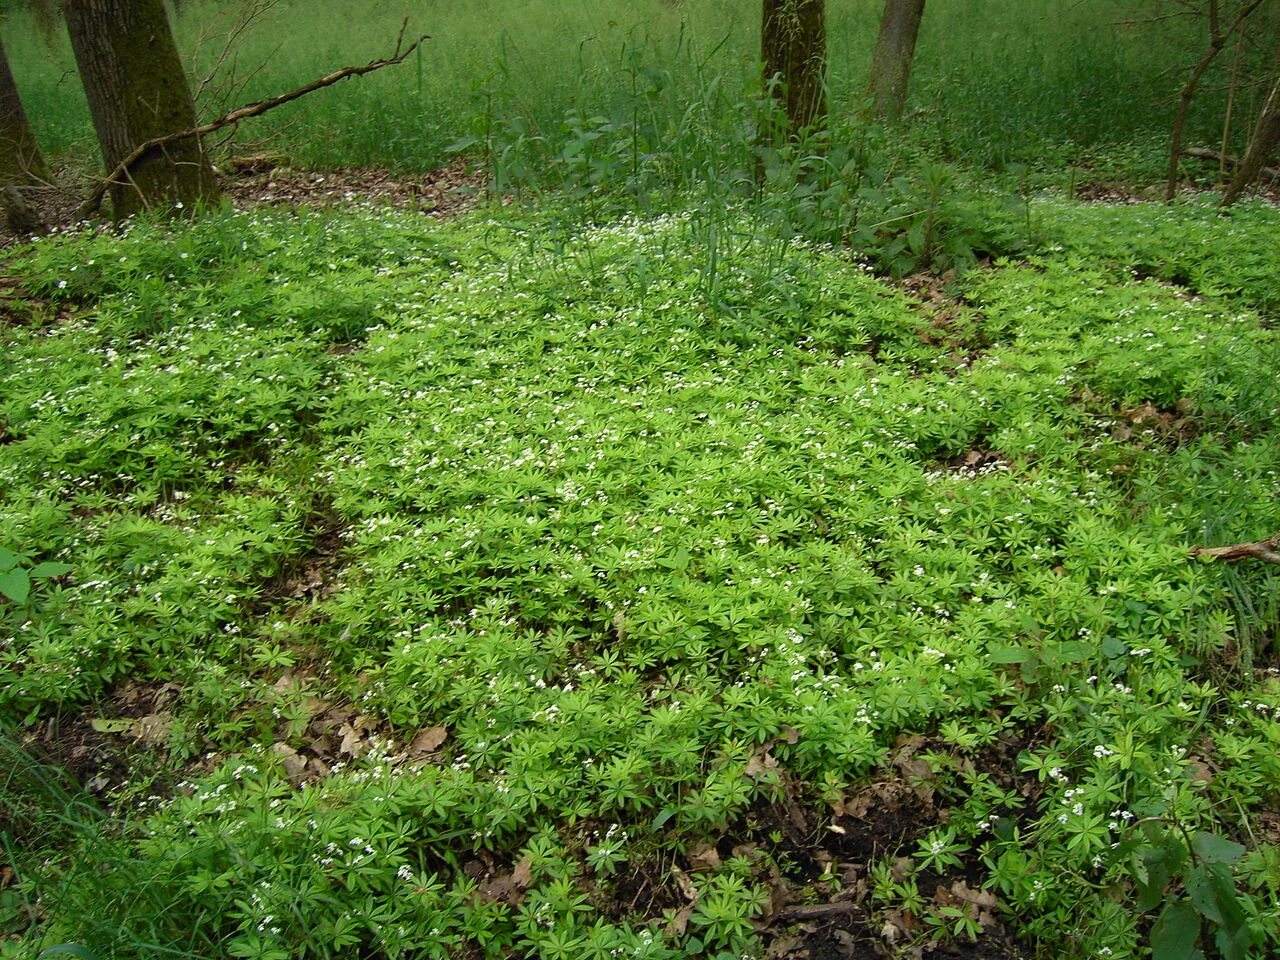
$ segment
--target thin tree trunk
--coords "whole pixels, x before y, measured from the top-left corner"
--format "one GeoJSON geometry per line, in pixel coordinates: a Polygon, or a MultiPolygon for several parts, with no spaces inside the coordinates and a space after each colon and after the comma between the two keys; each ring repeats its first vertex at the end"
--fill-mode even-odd
{"type": "MultiPolygon", "coordinates": [[[[107,169],[113,170],[140,142],[197,126],[195,110],[162,0],[64,0],[64,11],[73,48],[107,169]]],[[[147,209],[166,213],[216,201],[220,195],[212,169],[198,136],[168,144],[129,168],[128,176],[111,185],[113,213],[117,220],[147,209]]]]}
{"type": "Polygon", "coordinates": [[[822,127],[827,115],[825,76],[826,49],[825,0],[763,0],[761,45],[764,81],[783,110],[786,126],[785,134],[793,139],[804,131],[822,127]]]}
{"type": "Polygon", "coordinates": [[[882,120],[897,120],[904,111],[915,48],[926,0],[886,0],[867,87],[873,115],[882,120]]]}
{"type": "Polygon", "coordinates": [[[1179,160],[1183,150],[1183,141],[1186,118],[1192,101],[1204,74],[1223,48],[1226,42],[1248,19],[1261,4],[1263,0],[1246,0],[1225,32],[1220,28],[1218,0],[1209,0],[1208,14],[1210,38],[1209,47],[1204,56],[1197,62],[1181,92],[1173,126],[1165,194],[1165,201],[1173,201],[1177,188],[1179,160]]]}
{"type": "Polygon", "coordinates": [[[1224,195],[1221,204],[1227,206],[1233,204],[1245,190],[1258,179],[1268,157],[1274,152],[1280,151],[1280,80],[1277,80],[1264,106],[1252,136],[1246,153],[1236,170],[1235,174],[1224,195]]]}
{"type": "Polygon", "coordinates": [[[41,153],[19,95],[2,42],[0,40],[0,184],[26,184],[48,182],[49,171],[41,153]]]}

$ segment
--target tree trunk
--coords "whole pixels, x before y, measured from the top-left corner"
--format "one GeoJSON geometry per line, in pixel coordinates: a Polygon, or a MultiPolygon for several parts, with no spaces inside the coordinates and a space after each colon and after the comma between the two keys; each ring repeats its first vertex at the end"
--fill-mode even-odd
{"type": "Polygon", "coordinates": [[[49,172],[39,148],[20,98],[3,46],[0,40],[0,184],[24,184],[48,182],[49,172]]]}
{"type": "Polygon", "coordinates": [[[825,79],[826,43],[824,0],[763,0],[761,51],[765,84],[782,110],[786,126],[785,131],[773,131],[794,138],[807,129],[819,128],[824,122],[827,114],[825,79]]]}
{"type": "Polygon", "coordinates": [[[1244,157],[1241,161],[1232,180],[1227,189],[1221,202],[1224,207],[1234,203],[1245,189],[1257,180],[1269,156],[1280,150],[1280,81],[1276,83],[1264,106],[1244,157]]]}
{"type": "Polygon", "coordinates": [[[1209,37],[1209,45],[1205,54],[1195,65],[1181,92],[1173,126],[1164,200],[1169,201],[1175,199],[1178,182],[1179,161],[1183,151],[1183,137],[1187,115],[1200,82],[1205,73],[1224,47],[1228,39],[1241,29],[1260,6],[1264,0],[1244,0],[1227,28],[1223,31],[1218,0],[1208,0],[1207,13],[1209,37]]]}
{"type": "Polygon", "coordinates": [[[878,38],[873,56],[867,91],[872,100],[871,109],[876,118],[884,120],[897,120],[904,111],[911,69],[920,23],[924,12],[925,0],[886,0],[878,38]]]}
{"type": "MultiPolygon", "coordinates": [[[[197,126],[194,105],[162,0],[64,0],[64,11],[72,46],[107,169],[112,170],[143,141],[197,126]]],[[[114,217],[118,220],[146,209],[166,213],[216,201],[220,194],[212,169],[199,138],[192,137],[162,146],[142,157],[111,188],[114,217]]]]}

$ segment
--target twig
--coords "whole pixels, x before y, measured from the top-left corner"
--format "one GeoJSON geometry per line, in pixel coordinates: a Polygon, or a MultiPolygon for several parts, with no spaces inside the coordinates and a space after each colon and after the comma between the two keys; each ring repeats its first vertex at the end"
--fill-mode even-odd
{"type": "Polygon", "coordinates": [[[1216,548],[1196,547],[1190,552],[1194,555],[1229,561],[1253,558],[1280,565],[1280,533],[1275,536],[1267,540],[1245,543],[1240,543],[1216,548]]]}
{"type": "Polygon", "coordinates": [[[234,21],[225,41],[223,49],[212,68],[200,82],[193,94],[193,99],[199,100],[208,86],[225,65],[233,50],[235,44],[241,35],[247,31],[266,15],[271,9],[279,4],[280,0],[260,0],[247,9],[234,21]]]}
{"type": "Polygon", "coordinates": [[[95,187],[80,208],[79,217],[84,219],[96,212],[109,189],[121,183],[121,178],[128,176],[132,167],[153,151],[174,142],[194,137],[199,138],[263,113],[352,76],[361,76],[389,66],[401,63],[418,48],[423,41],[431,38],[424,34],[402,50],[404,34],[408,21],[406,17],[397,40],[396,49],[391,57],[372,61],[362,66],[348,66],[310,83],[283,94],[236,108],[214,121],[182,131],[149,139],[140,144],[113,169],[108,176],[95,187]]]}

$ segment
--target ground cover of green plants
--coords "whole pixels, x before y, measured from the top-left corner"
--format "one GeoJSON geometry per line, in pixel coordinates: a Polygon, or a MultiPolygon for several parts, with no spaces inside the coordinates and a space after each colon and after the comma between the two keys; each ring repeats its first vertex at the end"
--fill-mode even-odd
{"type": "Polygon", "coordinates": [[[1026,205],[1035,240],[1021,258],[968,269],[935,296],[911,296],[838,250],[799,242],[747,209],[705,208],[570,227],[549,212],[482,214],[451,223],[366,207],[327,213],[211,213],[195,223],[43,239],[10,265],[31,298],[0,330],[0,713],[5,754],[0,955],[29,958],[57,944],[105,957],[745,957],[802,948],[791,909],[839,901],[836,920],[852,944],[979,951],[1016,940],[1025,956],[1265,958],[1280,949],[1278,610],[1275,567],[1196,560],[1192,547],[1263,539],[1280,531],[1279,220],[1269,206],[1088,207],[1044,199],[1026,205]],[[114,759],[92,796],[72,746],[114,759]]]}

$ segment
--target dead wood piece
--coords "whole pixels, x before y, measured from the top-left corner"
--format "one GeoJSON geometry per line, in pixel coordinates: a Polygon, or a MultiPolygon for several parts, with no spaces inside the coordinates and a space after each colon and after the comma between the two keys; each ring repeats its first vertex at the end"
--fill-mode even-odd
{"type": "Polygon", "coordinates": [[[800,921],[850,915],[858,912],[858,906],[851,901],[836,901],[827,903],[798,905],[786,907],[778,913],[778,918],[789,921],[800,921]]]}
{"type": "Polygon", "coordinates": [[[202,137],[261,114],[352,76],[362,76],[388,66],[403,63],[430,36],[424,35],[402,49],[407,19],[403,25],[393,55],[384,59],[376,59],[362,66],[347,66],[312,82],[280,95],[251,103],[232,110],[216,120],[196,127],[147,140],[140,144],[113,169],[109,175],[94,188],[81,207],[79,214],[81,219],[87,218],[97,211],[110,187],[127,177],[131,167],[148,154],[168,144],[192,137],[202,137]]]}
{"type": "MultiPolygon", "coordinates": [[[[1237,167],[1243,161],[1239,158],[1231,155],[1225,155],[1213,149],[1201,147],[1189,147],[1182,151],[1183,155],[1191,158],[1200,159],[1217,163],[1222,163],[1230,167],[1237,167]]],[[[1270,179],[1280,179],[1280,168],[1272,167],[1263,167],[1260,171],[1261,175],[1270,179]]]]}
{"type": "Polygon", "coordinates": [[[1197,547],[1192,550],[1193,555],[1229,561],[1253,558],[1280,565],[1280,533],[1275,537],[1260,541],[1236,544],[1213,548],[1205,547],[1197,547]]]}

